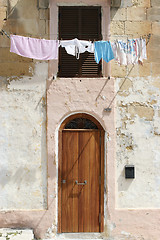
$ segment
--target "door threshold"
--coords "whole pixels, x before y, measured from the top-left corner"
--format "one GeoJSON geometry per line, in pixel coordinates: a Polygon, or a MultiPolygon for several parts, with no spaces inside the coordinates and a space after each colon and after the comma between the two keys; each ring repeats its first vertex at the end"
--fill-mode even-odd
{"type": "Polygon", "coordinates": [[[73,240],[86,239],[96,240],[103,239],[102,234],[103,233],[93,233],[95,232],[87,233],[82,232],[78,233],[64,233],[56,234],[56,238],[57,240],[60,239],[58,240],[65,239],[69,239],[73,240]]]}

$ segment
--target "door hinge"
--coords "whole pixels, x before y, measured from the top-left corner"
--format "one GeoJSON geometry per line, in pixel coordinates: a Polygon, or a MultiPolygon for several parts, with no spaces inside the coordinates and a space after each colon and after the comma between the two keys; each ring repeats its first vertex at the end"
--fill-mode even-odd
{"type": "Polygon", "coordinates": [[[99,213],[99,223],[101,223],[101,213],[99,213]]]}

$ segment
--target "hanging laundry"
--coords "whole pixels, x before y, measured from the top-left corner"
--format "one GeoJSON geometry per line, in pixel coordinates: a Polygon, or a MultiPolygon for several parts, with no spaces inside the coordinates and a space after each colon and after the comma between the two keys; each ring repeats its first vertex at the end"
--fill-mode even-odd
{"type": "Polygon", "coordinates": [[[91,41],[79,40],[76,38],[75,39],[69,40],[61,40],[60,42],[60,46],[64,47],[67,53],[71,55],[76,56],[77,59],[79,59],[79,58],[80,53],[85,53],[83,52],[87,51],[91,53],[94,53],[94,45],[91,41]]]}
{"type": "Polygon", "coordinates": [[[125,42],[121,40],[117,40],[113,43],[112,44],[112,49],[114,53],[115,59],[120,65],[126,65],[130,64],[135,63],[137,56],[137,51],[138,53],[136,41],[130,40],[129,40],[126,42],[125,42]]]}
{"type": "Polygon", "coordinates": [[[111,43],[108,41],[97,41],[93,44],[95,44],[95,60],[98,64],[102,57],[106,62],[112,61],[110,60],[114,59],[114,55],[112,50],[111,43]]]}
{"type": "Polygon", "coordinates": [[[115,60],[121,65],[127,65],[126,51],[127,49],[125,48],[127,48],[125,43],[122,42],[124,41],[118,40],[114,41],[116,42],[111,43],[112,48],[114,55],[115,60]]]}
{"type": "Polygon", "coordinates": [[[147,60],[147,56],[146,43],[146,39],[144,39],[140,38],[139,41],[139,47],[140,49],[139,60],[142,64],[143,62],[144,59],[147,60]]]}
{"type": "Polygon", "coordinates": [[[138,63],[139,53],[139,45],[136,39],[128,39],[127,42],[127,47],[126,54],[127,64],[125,65],[134,64],[138,63]]]}
{"type": "Polygon", "coordinates": [[[144,39],[128,39],[126,42],[121,40],[116,40],[116,41],[112,43],[112,48],[114,55],[116,61],[121,65],[123,65],[136,64],[140,62],[142,63],[143,61],[143,59],[147,59],[146,48],[146,40],[144,39]]]}
{"type": "Polygon", "coordinates": [[[56,40],[48,40],[25,37],[17,35],[11,35],[11,41],[10,52],[12,52],[24,57],[26,57],[39,60],[45,60],[58,59],[58,41],[56,40]]]}

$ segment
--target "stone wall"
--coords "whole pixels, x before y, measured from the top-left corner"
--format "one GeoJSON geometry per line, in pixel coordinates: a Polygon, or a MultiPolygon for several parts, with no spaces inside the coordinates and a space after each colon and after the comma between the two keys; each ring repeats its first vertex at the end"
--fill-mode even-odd
{"type": "MultiPolygon", "coordinates": [[[[0,200],[0,210],[25,209],[45,209],[47,206],[47,187],[46,170],[47,166],[46,145],[46,80],[48,76],[48,63],[22,57],[10,52],[10,40],[4,35],[0,35],[0,117],[1,115],[0,124],[0,189],[1,193],[0,200]]],[[[37,8],[37,0],[9,0],[11,1],[0,0],[0,30],[3,29],[9,34],[18,34],[24,36],[39,37],[48,37],[48,26],[49,18],[48,9],[44,9],[41,5],[37,8]]]]}
{"type": "Polygon", "coordinates": [[[160,138],[160,129],[159,125],[160,119],[159,99],[160,95],[160,78],[159,76],[160,70],[159,66],[160,60],[158,52],[160,40],[160,5],[159,1],[153,0],[136,0],[134,1],[121,1],[121,4],[116,1],[112,1],[111,16],[111,38],[114,39],[119,38],[123,39],[132,38],[143,36],[147,39],[147,35],[151,33],[151,37],[147,46],[147,51],[148,59],[144,61],[143,66],[139,65],[131,66],[120,66],[116,63],[112,61],[112,76],[114,76],[116,85],[115,92],[117,92],[116,103],[116,123],[117,139],[116,162],[117,172],[116,183],[117,187],[116,206],[119,208],[132,208],[136,209],[155,208],[160,208],[159,197],[160,182],[159,173],[160,165],[159,160],[160,150],[159,152],[160,138]],[[136,174],[135,179],[131,180],[125,179],[124,172],[124,166],[130,164],[135,165],[136,174]]]}

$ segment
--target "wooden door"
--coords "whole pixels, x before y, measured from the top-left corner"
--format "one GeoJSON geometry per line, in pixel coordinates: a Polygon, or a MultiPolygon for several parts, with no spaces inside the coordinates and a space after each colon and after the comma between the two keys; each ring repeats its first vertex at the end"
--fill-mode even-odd
{"type": "Polygon", "coordinates": [[[62,145],[61,188],[61,232],[100,232],[100,222],[101,200],[101,186],[100,182],[101,176],[101,164],[100,131],[98,130],[86,130],[62,130],[62,145]]]}

